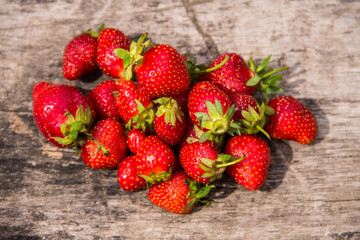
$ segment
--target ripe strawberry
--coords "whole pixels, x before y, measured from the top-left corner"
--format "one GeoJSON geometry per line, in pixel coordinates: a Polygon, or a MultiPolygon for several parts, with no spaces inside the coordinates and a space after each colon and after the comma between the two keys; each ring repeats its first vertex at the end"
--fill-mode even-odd
{"type": "Polygon", "coordinates": [[[221,178],[227,166],[234,164],[242,160],[243,159],[239,157],[238,159],[234,158],[230,155],[218,154],[217,148],[211,141],[206,141],[202,143],[196,142],[189,144],[185,145],[180,151],[179,156],[181,165],[185,171],[191,178],[200,183],[204,183],[205,184],[216,180],[217,179],[221,178]]]}
{"type": "Polygon", "coordinates": [[[155,98],[166,96],[176,95],[186,91],[190,83],[190,76],[185,64],[177,50],[168,45],[159,44],[146,51],[143,57],[142,63],[135,68],[139,89],[150,97],[155,98]]]}
{"type": "Polygon", "coordinates": [[[91,101],[94,106],[97,120],[101,120],[109,118],[116,120],[120,120],[120,115],[118,110],[116,106],[116,100],[115,102],[114,92],[118,90],[118,88],[115,80],[107,80],[103,82],[102,82],[98,85],[90,92],[85,96],[91,101]]]}
{"type": "Polygon", "coordinates": [[[143,142],[146,138],[146,134],[142,131],[138,129],[131,129],[128,134],[127,137],[127,144],[130,151],[135,154],[139,151],[143,142]]]}
{"type": "Polygon", "coordinates": [[[270,150],[266,142],[255,135],[242,135],[240,136],[235,136],[229,139],[226,145],[224,153],[238,157],[245,155],[245,157],[242,161],[235,164],[227,167],[226,172],[237,182],[248,190],[252,191],[260,188],[266,180],[271,159],[270,150]]]}
{"type": "Polygon", "coordinates": [[[227,132],[233,135],[235,133],[240,134],[239,125],[232,121],[233,116],[235,109],[226,93],[221,90],[215,85],[207,81],[203,81],[198,83],[194,85],[189,94],[188,99],[188,104],[189,114],[193,123],[206,133],[200,137],[200,142],[207,140],[210,134],[222,135],[227,132]]]}
{"type": "Polygon", "coordinates": [[[190,212],[197,204],[199,202],[205,203],[207,207],[211,202],[204,200],[200,200],[208,194],[213,186],[206,186],[202,188],[197,182],[193,181],[182,171],[179,171],[174,173],[172,177],[168,180],[164,182],[159,183],[155,185],[150,188],[148,193],[148,197],[151,202],[157,206],[173,213],[180,214],[184,214],[190,212]]]}
{"type": "Polygon", "coordinates": [[[119,58],[115,55],[114,50],[119,48],[129,50],[131,42],[129,38],[123,34],[120,30],[113,28],[104,28],[100,33],[98,38],[97,55],[97,63],[101,70],[107,75],[112,78],[119,78],[124,68],[123,65],[123,60],[119,58]]]}
{"type": "Polygon", "coordinates": [[[278,69],[274,69],[267,66],[271,59],[271,55],[260,62],[258,66],[256,66],[252,58],[250,57],[247,64],[239,54],[233,53],[226,53],[221,55],[210,64],[207,68],[211,68],[219,64],[227,57],[230,59],[219,69],[198,76],[200,81],[209,81],[217,85],[221,89],[227,93],[231,92],[246,93],[244,94],[254,95],[255,91],[258,90],[262,92],[267,102],[268,102],[268,94],[281,92],[282,91],[277,85],[282,77],[280,74],[274,75],[279,72],[288,69],[288,67],[283,67],[278,69]]]}
{"type": "Polygon", "coordinates": [[[269,106],[273,108],[275,112],[275,114],[269,117],[270,122],[265,126],[265,130],[269,133],[272,138],[290,140],[298,142],[301,144],[308,144],[312,143],[315,139],[318,131],[317,122],[315,117],[311,111],[303,104],[292,96],[280,96],[273,99],[269,102],[269,106]]]}
{"type": "Polygon", "coordinates": [[[228,56],[229,60],[218,70],[207,73],[202,74],[199,78],[200,81],[208,81],[213,83],[221,89],[226,92],[234,92],[245,93],[251,95],[255,94],[256,86],[246,86],[247,81],[252,78],[255,74],[247,65],[243,58],[239,54],[233,53],[227,53],[221,55],[214,60],[207,68],[211,68],[219,64],[228,56]]]}
{"type": "Polygon", "coordinates": [[[142,177],[138,176],[137,172],[136,167],[135,155],[132,155],[125,158],[120,162],[117,173],[118,181],[119,184],[121,188],[125,191],[135,191],[146,187],[146,182],[142,177]]]}
{"type": "Polygon", "coordinates": [[[155,116],[154,122],[154,126],[157,136],[170,146],[174,146],[179,143],[185,131],[186,127],[186,119],[184,113],[180,110],[176,100],[166,97],[160,98],[153,102],[160,104],[155,116]]]}
{"type": "Polygon", "coordinates": [[[92,168],[107,168],[109,169],[117,167],[121,160],[126,156],[127,152],[126,138],[124,134],[124,128],[121,123],[112,119],[106,119],[100,121],[95,124],[91,131],[92,137],[86,141],[81,150],[81,157],[84,162],[88,166],[92,168]]]}
{"type": "Polygon", "coordinates": [[[124,67],[124,72],[122,76],[129,80],[132,78],[134,71],[136,74],[139,89],[151,98],[156,98],[180,94],[186,91],[190,84],[190,76],[185,64],[183,57],[178,53],[176,49],[168,45],[161,44],[152,46],[149,50],[145,51],[146,47],[150,46],[150,41],[143,42],[147,36],[147,32],[139,38],[137,42],[134,41],[131,43],[130,52],[122,49],[116,49],[115,54],[121,59],[123,59],[124,67]]]}
{"type": "Polygon", "coordinates": [[[97,33],[90,30],[86,32],[79,35],[70,40],[68,44],[65,47],[63,55],[62,72],[64,77],[68,80],[74,80],[89,74],[96,72],[98,69],[96,58],[97,58],[97,39],[98,33],[97,33]]]}
{"type": "Polygon", "coordinates": [[[34,120],[38,128],[48,141],[58,147],[77,147],[84,139],[84,137],[90,130],[91,125],[96,116],[92,106],[77,88],[61,84],[57,85],[45,82],[39,82],[34,85],[32,97],[33,97],[33,114],[34,120]]]}
{"type": "Polygon", "coordinates": [[[175,156],[171,148],[164,143],[161,139],[154,135],[151,135],[146,138],[141,146],[141,148],[136,155],[136,167],[139,175],[145,179],[149,185],[156,183],[156,182],[165,181],[170,178],[173,169],[175,164],[175,156]]]}
{"type": "Polygon", "coordinates": [[[153,107],[152,100],[146,95],[139,90],[134,82],[130,80],[128,81],[124,78],[120,78],[117,83],[118,85],[118,92],[116,98],[116,103],[121,119],[126,123],[126,127],[129,129],[133,128],[140,129],[144,131],[148,128],[153,128],[153,123],[155,111],[153,107]]]}
{"type": "Polygon", "coordinates": [[[271,137],[269,135],[263,128],[267,120],[266,115],[270,115],[274,113],[272,108],[265,106],[265,103],[259,104],[256,99],[252,96],[244,93],[233,92],[228,94],[229,98],[236,108],[233,119],[240,122],[242,126],[241,133],[246,134],[255,134],[260,131],[269,138],[271,137]]]}

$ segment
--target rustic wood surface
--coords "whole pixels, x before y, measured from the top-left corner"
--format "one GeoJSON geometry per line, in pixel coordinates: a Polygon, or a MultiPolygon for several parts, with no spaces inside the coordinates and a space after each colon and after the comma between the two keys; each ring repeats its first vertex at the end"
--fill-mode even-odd
{"type": "Polygon", "coordinates": [[[205,0],[114,1],[58,0],[0,0],[0,84],[0,180],[0,239],[360,239],[360,49],[360,1],[342,0],[285,1],[205,0]],[[151,204],[145,192],[125,193],[119,188],[116,178],[116,170],[93,170],[85,166],[72,150],[55,148],[42,137],[33,121],[31,92],[34,84],[39,81],[70,84],[87,92],[107,77],[103,75],[96,79],[68,82],[61,75],[62,54],[64,46],[71,37],[86,29],[99,27],[102,23],[120,29],[134,40],[146,30],[154,42],[171,44],[182,53],[190,52],[197,56],[199,62],[208,63],[221,53],[238,52],[246,58],[251,54],[258,60],[272,54],[272,67],[287,66],[291,67],[284,75],[282,86],[285,92],[299,98],[315,113],[319,124],[318,139],[308,147],[293,142],[271,141],[272,160],[268,180],[260,190],[250,193],[226,176],[216,184],[218,189],[209,197],[213,202],[209,208],[197,207],[191,214],[177,215],[169,213],[151,204]]]}

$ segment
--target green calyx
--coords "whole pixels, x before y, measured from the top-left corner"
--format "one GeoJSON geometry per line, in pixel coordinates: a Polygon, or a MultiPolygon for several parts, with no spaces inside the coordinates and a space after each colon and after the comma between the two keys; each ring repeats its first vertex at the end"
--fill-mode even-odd
{"type": "Polygon", "coordinates": [[[207,100],[206,102],[207,112],[209,113],[200,112],[194,113],[201,127],[208,130],[201,136],[199,141],[202,142],[206,141],[211,134],[220,135],[225,134],[223,133],[228,133],[233,136],[235,134],[241,135],[240,128],[240,123],[232,121],[232,118],[234,114],[236,109],[234,105],[232,105],[227,109],[226,113],[223,112],[223,108],[221,102],[216,99],[214,104],[207,100]]]}
{"type": "Polygon", "coordinates": [[[211,68],[208,68],[208,70],[204,64],[201,64],[197,65],[196,62],[197,61],[195,56],[193,55],[188,55],[185,64],[190,75],[191,81],[192,83],[196,81],[196,80],[200,74],[212,72],[220,68],[228,61],[229,57],[227,55],[226,57],[221,63],[211,68]]]}
{"type": "Polygon", "coordinates": [[[65,123],[60,126],[60,129],[64,137],[53,137],[57,142],[63,145],[67,145],[76,149],[83,143],[88,135],[90,135],[89,131],[91,126],[92,120],[92,116],[90,106],[85,111],[82,105],[76,111],[75,118],[68,110],[64,115],[69,119],[65,123]]]}
{"type": "Polygon", "coordinates": [[[133,70],[136,65],[141,65],[143,60],[143,54],[145,50],[150,44],[150,40],[145,41],[146,37],[147,37],[148,33],[144,33],[138,40],[139,41],[132,41],[130,46],[130,50],[128,51],[124,49],[120,48],[115,49],[114,51],[115,55],[123,60],[123,67],[124,69],[121,75],[121,77],[123,77],[127,80],[131,80],[133,76],[133,70]]]}
{"type": "Polygon", "coordinates": [[[60,126],[60,129],[64,137],[53,137],[54,140],[63,145],[67,145],[71,148],[76,148],[76,154],[78,154],[78,147],[83,145],[87,139],[89,139],[96,143],[97,147],[100,152],[106,156],[110,155],[109,154],[108,150],[102,146],[99,142],[94,139],[90,133],[91,124],[93,123],[91,110],[89,106],[88,106],[85,111],[82,105],[76,111],[75,118],[68,110],[64,115],[69,119],[65,123],[60,126]]]}
{"type": "Polygon", "coordinates": [[[215,161],[207,158],[200,158],[201,163],[199,163],[200,168],[206,172],[201,175],[201,178],[210,178],[210,182],[212,182],[216,180],[221,178],[227,166],[229,166],[237,163],[241,161],[245,158],[244,154],[241,158],[237,158],[231,155],[225,154],[219,154],[219,157],[215,161]]]}
{"type": "Polygon", "coordinates": [[[212,188],[215,188],[215,186],[206,184],[206,185],[201,184],[193,180],[187,179],[185,179],[185,184],[189,187],[189,191],[186,197],[186,199],[191,199],[190,201],[185,208],[184,211],[186,211],[197,205],[200,202],[205,204],[205,207],[209,206],[211,203],[210,201],[202,199],[204,198],[208,195],[212,188]]]}
{"type": "Polygon", "coordinates": [[[157,183],[167,181],[172,175],[172,168],[170,168],[169,172],[164,171],[160,173],[156,174],[153,172],[148,175],[141,175],[143,174],[137,175],[143,178],[146,182],[146,184],[148,189],[153,185],[157,183]]]}
{"type": "Polygon", "coordinates": [[[98,32],[94,31],[91,29],[86,30],[84,33],[88,34],[95,38],[98,38],[99,34],[105,27],[105,26],[106,25],[102,24],[99,29],[98,32]]]}
{"type": "Polygon", "coordinates": [[[264,102],[260,105],[260,107],[258,103],[257,107],[259,111],[259,114],[253,107],[249,106],[248,110],[242,110],[241,113],[244,119],[240,119],[241,125],[242,123],[241,133],[246,134],[255,134],[259,132],[262,132],[266,137],[270,139],[269,135],[263,128],[266,123],[267,119],[266,115],[272,115],[275,113],[273,108],[266,106],[264,102]]]}
{"type": "Polygon", "coordinates": [[[194,124],[194,129],[197,137],[199,139],[193,138],[186,139],[188,143],[197,142],[197,141],[201,143],[202,143],[208,140],[209,141],[213,142],[217,148],[217,149],[220,153],[223,148],[225,139],[225,135],[223,134],[219,135],[215,134],[213,134],[209,131],[205,132],[195,125],[194,124]]]}
{"type": "Polygon", "coordinates": [[[130,129],[134,128],[137,129],[141,129],[144,133],[147,128],[153,129],[153,128],[155,112],[152,102],[146,109],[141,102],[135,99],[136,105],[137,103],[138,114],[130,119],[126,125],[126,128],[130,130],[130,129]]]}
{"type": "Polygon", "coordinates": [[[263,95],[267,104],[269,100],[268,95],[275,93],[279,93],[283,91],[278,85],[280,80],[282,79],[282,75],[276,73],[289,69],[288,67],[284,67],[276,69],[271,68],[267,66],[271,58],[270,54],[268,57],[262,60],[258,66],[256,66],[251,56],[248,61],[248,64],[251,70],[253,71],[254,75],[246,84],[246,86],[257,86],[257,90],[261,92],[263,95]]]}
{"type": "Polygon", "coordinates": [[[156,117],[161,117],[165,113],[164,118],[166,124],[171,123],[172,126],[175,126],[176,120],[176,119],[182,123],[183,122],[182,117],[183,119],[184,114],[179,107],[177,101],[174,99],[167,97],[162,97],[164,98],[159,98],[155,100],[154,99],[154,103],[160,104],[156,112],[156,117]]]}

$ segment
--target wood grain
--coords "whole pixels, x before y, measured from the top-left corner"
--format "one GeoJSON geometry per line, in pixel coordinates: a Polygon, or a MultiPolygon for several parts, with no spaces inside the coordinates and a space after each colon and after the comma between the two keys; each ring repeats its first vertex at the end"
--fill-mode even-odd
{"type": "Polygon", "coordinates": [[[0,133],[0,239],[360,239],[360,97],[358,93],[360,85],[360,1],[264,1],[189,0],[175,1],[96,1],[24,0],[20,1],[1,1],[0,18],[0,58],[0,133]],[[102,23],[120,29],[134,39],[146,30],[154,42],[171,44],[182,53],[192,52],[201,63],[208,63],[219,54],[231,51],[242,54],[246,59],[251,53],[257,61],[272,53],[272,67],[287,65],[291,68],[284,75],[282,86],[285,92],[298,98],[315,113],[319,124],[319,134],[316,142],[306,147],[293,142],[274,140],[270,142],[272,158],[268,180],[258,192],[248,192],[227,176],[216,183],[217,189],[209,195],[213,203],[209,208],[198,207],[190,214],[180,216],[163,211],[150,203],[145,192],[125,193],[118,187],[115,170],[93,170],[85,166],[72,150],[54,148],[41,136],[32,118],[31,92],[34,84],[39,81],[67,84],[78,87],[85,93],[107,78],[103,75],[96,79],[68,82],[61,75],[62,51],[68,40],[82,30],[99,27],[102,23]]]}

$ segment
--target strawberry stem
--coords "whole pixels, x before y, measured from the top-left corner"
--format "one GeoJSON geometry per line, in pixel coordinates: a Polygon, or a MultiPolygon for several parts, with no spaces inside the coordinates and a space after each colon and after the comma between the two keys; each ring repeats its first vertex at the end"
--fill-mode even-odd
{"type": "Polygon", "coordinates": [[[226,163],[216,164],[215,167],[218,168],[224,168],[231,165],[235,164],[241,161],[245,158],[245,154],[244,153],[242,157],[237,159],[233,161],[225,162],[226,163]]]}
{"type": "Polygon", "coordinates": [[[226,56],[224,60],[219,64],[211,68],[210,68],[203,70],[198,71],[194,71],[193,74],[197,74],[208,73],[216,70],[220,68],[228,61],[229,57],[230,56],[226,56]]]}

